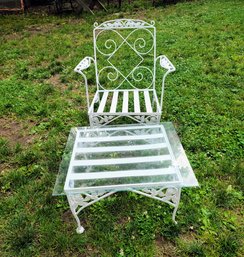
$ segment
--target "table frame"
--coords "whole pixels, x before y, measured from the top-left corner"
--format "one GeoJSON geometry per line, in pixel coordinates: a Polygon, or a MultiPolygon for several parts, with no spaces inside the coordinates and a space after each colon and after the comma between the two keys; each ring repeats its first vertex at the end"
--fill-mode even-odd
{"type": "Polygon", "coordinates": [[[66,195],[68,200],[71,211],[78,225],[76,231],[80,234],[84,232],[79,215],[83,209],[115,193],[122,191],[127,191],[136,193],[168,204],[173,207],[172,220],[177,224],[175,219],[181,196],[181,188],[186,187],[197,187],[199,185],[175,130],[171,122],[161,123],[163,124],[145,125],[134,124],[123,126],[112,126],[97,128],[91,127],[73,128],[70,133],[54,189],[53,195],[66,195]],[[129,152],[141,150],[151,150],[150,154],[140,155],[146,157],[140,157],[134,154],[119,155],[115,154],[116,151],[129,152]],[[106,153],[103,157],[105,159],[89,157],[92,153],[106,153]],[[127,180],[127,177],[135,177],[139,178],[141,176],[151,177],[144,179],[127,180]],[[113,169],[104,169],[102,165],[111,165],[117,164],[113,169]],[[146,164],[145,169],[143,165],[131,167],[132,164],[137,162],[146,164]],[[153,178],[153,176],[169,175],[171,177],[153,178]],[[117,143],[122,136],[125,143],[121,144],[117,143]],[[154,151],[159,148],[168,149],[168,151],[154,151]],[[131,134],[139,142],[132,142],[131,134]],[[146,131],[153,126],[153,132],[146,131]],[[109,143],[101,144],[101,142],[117,142],[111,144],[109,143]],[[162,166],[155,163],[160,160],[162,166]],[[130,164],[124,167],[119,164],[130,164]],[[108,179],[108,181],[102,181],[99,179],[108,179]],[[158,139],[159,135],[163,137],[163,139],[158,139]],[[120,132],[126,129],[126,133],[120,132]],[[149,135],[153,136],[149,141],[149,135]],[[106,154],[112,152],[112,156],[106,154]],[[142,133],[137,130],[143,129],[142,133]],[[162,135],[158,134],[161,129],[162,135]],[[116,178],[123,178],[120,181],[116,178]],[[103,139],[108,135],[108,139],[103,139]],[[171,164],[167,161],[170,160],[171,164]]]}
{"type": "MultiPolygon", "coordinates": [[[[95,192],[80,194],[67,194],[67,197],[71,211],[76,221],[78,226],[76,230],[77,233],[80,234],[84,232],[84,227],[82,226],[78,215],[84,208],[89,206],[119,191],[115,190],[113,191],[105,191],[95,192]]],[[[131,191],[153,199],[155,199],[168,204],[174,208],[172,215],[172,219],[176,225],[177,223],[175,219],[179,204],[181,195],[181,188],[179,187],[166,186],[159,189],[152,188],[138,189],[139,190],[131,189],[126,190],[131,191]]]]}

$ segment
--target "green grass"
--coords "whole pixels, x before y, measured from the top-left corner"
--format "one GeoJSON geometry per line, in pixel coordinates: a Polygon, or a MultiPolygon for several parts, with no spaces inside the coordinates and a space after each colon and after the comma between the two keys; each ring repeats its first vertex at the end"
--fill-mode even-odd
{"type": "MultiPolygon", "coordinates": [[[[66,16],[51,16],[34,14],[20,15],[8,15],[0,17],[0,109],[0,188],[1,192],[0,213],[0,256],[7,256],[145,256],[243,256],[243,195],[244,181],[243,146],[244,142],[243,129],[243,98],[244,94],[243,85],[243,17],[244,5],[242,0],[223,1],[198,0],[155,8],[142,8],[137,2],[133,2],[132,7],[125,6],[122,12],[116,14],[97,12],[98,18],[85,13],[82,17],[66,16]],[[88,125],[85,93],[83,82],[72,70],[82,57],[92,55],[92,30],[94,20],[100,22],[118,17],[137,18],[156,21],[157,33],[157,54],[166,54],[178,70],[168,78],[165,94],[163,117],[163,121],[173,121],[200,184],[200,188],[183,190],[182,197],[177,217],[178,225],[174,225],[171,220],[172,209],[165,204],[131,193],[119,193],[89,207],[81,215],[81,220],[87,230],[82,236],[75,233],[76,224],[69,210],[67,200],[63,197],[52,197],[52,190],[70,127],[88,125]]],[[[93,73],[89,71],[88,78],[91,88],[95,83],[93,73]]],[[[157,84],[160,89],[160,77],[157,84]]]]}

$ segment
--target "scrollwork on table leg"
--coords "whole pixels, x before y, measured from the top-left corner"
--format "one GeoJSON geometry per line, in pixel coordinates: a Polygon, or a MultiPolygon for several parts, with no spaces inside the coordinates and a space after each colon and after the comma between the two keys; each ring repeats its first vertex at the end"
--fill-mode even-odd
{"type": "Polygon", "coordinates": [[[81,196],[79,195],[67,195],[67,197],[70,207],[72,213],[76,221],[78,226],[76,230],[77,233],[80,234],[84,232],[84,228],[81,226],[79,217],[78,216],[78,212],[76,212],[76,209],[78,206],[76,199],[77,199],[81,196]]]}
{"type": "Polygon", "coordinates": [[[78,226],[76,230],[76,232],[80,234],[84,232],[84,228],[81,226],[79,217],[78,216],[78,215],[82,209],[83,210],[86,207],[116,192],[114,191],[110,192],[102,191],[100,192],[94,192],[83,194],[67,194],[67,198],[70,206],[71,211],[76,221],[78,226]]]}
{"type": "Polygon", "coordinates": [[[174,209],[172,216],[172,219],[176,225],[177,223],[175,219],[176,213],[179,205],[181,193],[181,188],[175,187],[164,187],[160,189],[151,189],[149,188],[137,190],[132,190],[132,191],[145,196],[167,203],[175,208],[174,209]]]}

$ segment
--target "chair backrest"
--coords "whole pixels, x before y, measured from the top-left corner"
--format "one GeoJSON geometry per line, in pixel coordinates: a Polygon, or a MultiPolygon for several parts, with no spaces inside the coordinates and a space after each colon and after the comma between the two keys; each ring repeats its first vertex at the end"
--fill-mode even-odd
{"type": "Polygon", "coordinates": [[[93,32],[94,42],[94,54],[96,74],[96,79],[97,85],[99,90],[122,89],[137,89],[154,88],[155,84],[155,73],[156,51],[156,32],[153,21],[149,23],[140,20],[120,19],[108,21],[101,24],[95,23],[93,32]]]}

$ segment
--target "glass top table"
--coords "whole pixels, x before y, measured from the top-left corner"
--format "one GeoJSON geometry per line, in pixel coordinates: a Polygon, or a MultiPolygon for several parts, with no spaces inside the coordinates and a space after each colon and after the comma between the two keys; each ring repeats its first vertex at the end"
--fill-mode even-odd
{"type": "Polygon", "coordinates": [[[95,128],[90,127],[72,128],[70,132],[52,195],[67,195],[71,210],[77,221],[78,225],[77,232],[81,234],[84,230],[81,226],[77,215],[83,208],[115,192],[126,190],[127,191],[133,191],[168,203],[175,207],[175,213],[173,213],[173,220],[175,220],[175,215],[180,198],[180,189],[183,187],[193,187],[198,186],[198,182],[196,178],[171,121],[165,123],[150,125],[142,124],[115,126],[110,126],[95,128]]]}

